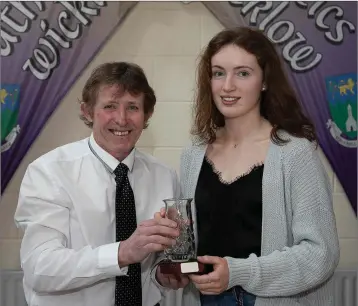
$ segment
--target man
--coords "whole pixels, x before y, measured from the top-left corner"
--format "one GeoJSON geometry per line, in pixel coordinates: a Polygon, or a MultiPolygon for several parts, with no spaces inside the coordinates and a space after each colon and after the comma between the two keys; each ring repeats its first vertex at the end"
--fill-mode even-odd
{"type": "MultiPolygon", "coordinates": [[[[165,291],[156,280],[153,265],[156,259],[156,253],[173,244],[178,234],[175,222],[164,218],[151,219],[164,206],[163,199],[179,196],[180,190],[176,173],[152,157],[135,149],[135,145],[153,112],[156,99],[153,89],[149,85],[142,69],[136,65],[122,62],[104,64],[95,69],[85,85],[82,93],[81,118],[93,131],[89,138],[62,146],[42,156],[29,165],[21,185],[18,205],[15,215],[15,222],[24,232],[20,254],[22,268],[24,272],[24,292],[29,306],[79,306],[118,305],[125,306],[158,305],[165,291]]],[[[157,272],[159,280],[164,278],[157,272]]]]}

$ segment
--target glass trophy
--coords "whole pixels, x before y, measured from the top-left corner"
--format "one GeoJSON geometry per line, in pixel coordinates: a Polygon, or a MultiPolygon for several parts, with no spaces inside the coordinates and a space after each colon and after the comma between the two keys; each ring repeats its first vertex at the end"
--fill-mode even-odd
{"type": "Polygon", "coordinates": [[[176,222],[179,230],[179,235],[176,239],[176,244],[164,250],[165,260],[160,263],[160,271],[164,274],[176,274],[181,273],[185,274],[194,273],[202,273],[204,270],[204,265],[196,261],[196,248],[194,230],[193,222],[192,201],[194,199],[177,198],[179,199],[168,199],[164,200],[165,203],[166,217],[176,222]]]}

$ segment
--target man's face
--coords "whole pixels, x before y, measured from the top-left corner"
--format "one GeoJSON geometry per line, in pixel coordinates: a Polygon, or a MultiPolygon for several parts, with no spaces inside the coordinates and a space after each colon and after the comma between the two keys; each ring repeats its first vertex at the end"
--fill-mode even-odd
{"type": "Polygon", "coordinates": [[[124,92],[116,85],[104,85],[100,87],[97,97],[96,103],[92,111],[85,110],[86,106],[83,103],[81,109],[83,113],[93,124],[93,135],[98,145],[110,154],[119,160],[123,160],[131,151],[135,146],[144,128],[146,122],[149,118],[151,114],[145,116],[144,109],[144,93],[134,96],[128,92],[124,92]]]}

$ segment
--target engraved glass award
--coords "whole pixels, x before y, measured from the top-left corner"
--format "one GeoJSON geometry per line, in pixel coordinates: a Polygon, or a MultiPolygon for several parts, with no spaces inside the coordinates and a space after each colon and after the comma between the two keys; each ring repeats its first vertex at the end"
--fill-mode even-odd
{"type": "Polygon", "coordinates": [[[203,272],[204,266],[203,264],[197,262],[196,257],[196,249],[194,229],[193,222],[192,199],[177,198],[179,199],[165,199],[166,218],[170,219],[176,222],[179,230],[179,235],[176,239],[175,245],[164,250],[165,260],[160,263],[161,271],[164,274],[191,273],[199,273],[203,272]]]}

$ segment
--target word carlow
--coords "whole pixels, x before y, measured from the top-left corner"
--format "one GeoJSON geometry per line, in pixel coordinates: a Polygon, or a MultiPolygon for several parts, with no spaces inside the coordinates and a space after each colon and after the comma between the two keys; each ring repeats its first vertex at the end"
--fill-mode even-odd
{"type": "Polygon", "coordinates": [[[232,7],[239,8],[239,14],[246,18],[250,26],[256,26],[261,30],[266,32],[268,37],[276,44],[282,46],[282,53],[283,57],[290,65],[293,70],[297,72],[302,72],[313,69],[322,61],[322,54],[315,51],[314,47],[308,44],[304,35],[300,31],[296,31],[294,23],[290,20],[286,20],[282,17],[283,20],[276,20],[287,10],[290,5],[296,5],[296,7],[307,11],[307,17],[314,20],[315,27],[318,31],[322,31],[325,38],[329,43],[336,44],[342,44],[345,34],[355,33],[355,27],[353,23],[344,19],[344,12],[342,8],[337,5],[327,5],[327,1],[313,2],[309,2],[310,5],[303,1],[292,2],[286,1],[273,2],[267,1],[230,1],[229,3],[232,7]]]}

